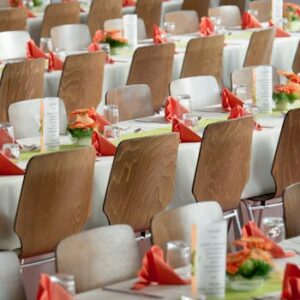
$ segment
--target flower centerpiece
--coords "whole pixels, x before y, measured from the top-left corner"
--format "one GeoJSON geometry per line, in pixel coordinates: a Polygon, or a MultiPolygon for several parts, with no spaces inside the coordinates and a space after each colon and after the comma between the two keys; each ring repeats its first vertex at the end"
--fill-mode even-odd
{"type": "Polygon", "coordinates": [[[273,93],[273,99],[275,103],[275,106],[276,110],[280,110],[281,111],[290,109],[294,103],[298,98],[298,94],[296,89],[294,85],[288,84],[283,84],[275,86],[273,93]]]}
{"type": "Polygon", "coordinates": [[[283,15],[288,21],[288,27],[289,31],[294,32],[300,31],[300,6],[294,3],[284,3],[284,6],[283,15]]]}

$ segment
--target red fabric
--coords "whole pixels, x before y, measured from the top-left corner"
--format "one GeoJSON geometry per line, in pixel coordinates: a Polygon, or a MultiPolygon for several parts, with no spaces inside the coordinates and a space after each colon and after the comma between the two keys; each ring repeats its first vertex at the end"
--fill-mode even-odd
{"type": "Polygon", "coordinates": [[[260,28],[262,27],[259,21],[252,15],[247,12],[244,12],[242,16],[242,29],[256,28],[260,28]]]}
{"type": "MultiPolygon", "coordinates": [[[[275,25],[276,30],[276,32],[275,36],[278,37],[290,37],[290,34],[282,29],[276,26],[275,25]]],[[[273,22],[270,19],[269,24],[269,26],[272,27],[274,26],[273,22]]]]}
{"type": "Polygon", "coordinates": [[[188,113],[188,110],[184,107],[174,98],[170,96],[169,96],[166,101],[165,108],[165,119],[168,121],[172,121],[173,118],[176,117],[180,119],[181,117],[182,119],[183,114],[188,113]]]}
{"type": "Polygon", "coordinates": [[[201,142],[202,140],[202,138],[195,132],[188,127],[183,123],[179,121],[176,117],[174,117],[172,123],[172,132],[178,132],[180,137],[180,141],[183,142],[201,142]]]}
{"type": "Polygon", "coordinates": [[[202,17],[201,19],[200,26],[199,30],[201,35],[204,36],[210,36],[214,34],[214,25],[210,18],[208,17],[202,17]]]}
{"type": "Polygon", "coordinates": [[[283,286],[282,291],[281,300],[299,300],[300,298],[300,270],[298,266],[294,264],[288,263],[286,266],[284,274],[283,286]]]}
{"type": "MultiPolygon", "coordinates": [[[[10,1],[10,6],[12,7],[16,7],[23,8],[24,6],[22,1],[20,0],[21,1],[16,1],[10,0],[9,3],[10,1]]],[[[27,8],[26,9],[27,17],[29,18],[33,18],[37,17],[33,14],[33,12],[27,8]]]]}
{"type": "Polygon", "coordinates": [[[155,24],[153,27],[153,40],[154,44],[162,44],[167,42],[168,41],[161,36],[164,34],[166,34],[164,30],[163,30],[155,24]]]}
{"type": "Polygon", "coordinates": [[[53,283],[48,275],[44,274],[41,274],[40,279],[37,296],[36,300],[70,300],[74,299],[63,287],[56,283],[53,283]]]}
{"type": "Polygon", "coordinates": [[[136,1],[134,0],[123,0],[123,7],[132,6],[136,6],[136,1]]]}
{"type": "Polygon", "coordinates": [[[33,40],[31,40],[27,42],[27,58],[29,59],[40,58],[44,58],[48,59],[47,53],[46,55],[38,46],[37,46],[33,40]]]}
{"type": "Polygon", "coordinates": [[[178,275],[175,272],[164,260],[163,256],[163,252],[161,248],[157,246],[152,246],[150,250],[146,253],[143,259],[142,266],[138,273],[139,281],[133,285],[132,289],[139,290],[151,284],[152,283],[174,285],[181,285],[188,284],[191,282],[184,280],[178,275]]]}
{"type": "Polygon", "coordinates": [[[242,106],[243,106],[244,102],[229,90],[227,88],[223,88],[222,91],[222,107],[225,112],[227,112],[229,111],[237,105],[242,106]]]}
{"type": "Polygon", "coordinates": [[[61,70],[63,69],[63,64],[64,64],[62,60],[61,60],[52,52],[50,52],[49,55],[49,60],[48,71],[61,70]]]}
{"type": "Polygon", "coordinates": [[[96,155],[99,156],[111,156],[115,155],[116,150],[116,146],[104,137],[94,131],[92,137],[92,144],[94,147],[96,151],[96,155]]]}
{"type": "Polygon", "coordinates": [[[0,149],[2,148],[4,144],[9,143],[14,143],[14,139],[10,136],[6,129],[2,128],[0,128],[0,149]]]}
{"type": "Polygon", "coordinates": [[[24,170],[20,168],[13,162],[0,152],[0,175],[23,175],[25,174],[24,170]]]}
{"type": "MultiPolygon", "coordinates": [[[[88,51],[91,52],[102,51],[101,47],[99,47],[97,43],[92,42],[88,47],[88,51]]],[[[114,60],[105,53],[105,62],[109,64],[114,64],[114,60]]]]}
{"type": "Polygon", "coordinates": [[[111,123],[103,116],[97,113],[96,114],[95,116],[91,116],[91,117],[97,124],[98,130],[101,132],[103,132],[106,125],[110,125],[111,123]]]}
{"type": "Polygon", "coordinates": [[[243,227],[242,232],[242,236],[245,237],[256,237],[264,239],[268,243],[272,244],[272,248],[269,250],[273,257],[275,258],[279,258],[290,257],[295,255],[295,253],[291,252],[286,252],[278,245],[270,239],[263,234],[254,221],[250,221],[243,227]]]}

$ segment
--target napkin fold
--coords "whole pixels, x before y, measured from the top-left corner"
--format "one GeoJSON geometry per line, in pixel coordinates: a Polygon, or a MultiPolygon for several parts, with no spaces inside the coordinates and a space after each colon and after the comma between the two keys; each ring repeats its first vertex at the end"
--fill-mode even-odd
{"type": "Polygon", "coordinates": [[[48,71],[50,72],[56,70],[62,70],[63,68],[63,66],[64,62],[60,59],[52,52],[49,53],[49,58],[48,71]]]}
{"type": "Polygon", "coordinates": [[[209,36],[213,35],[215,31],[214,29],[214,25],[210,18],[205,16],[201,18],[199,30],[201,35],[204,36],[209,36]]]}
{"type": "Polygon", "coordinates": [[[96,155],[99,156],[114,156],[116,151],[116,146],[104,137],[102,136],[98,133],[94,131],[92,137],[92,144],[94,147],[96,151],[96,155]]]}
{"type": "Polygon", "coordinates": [[[259,28],[263,27],[262,26],[260,23],[254,16],[247,12],[244,12],[242,16],[242,29],[259,28]]]}
{"type": "Polygon", "coordinates": [[[95,116],[91,116],[92,119],[97,123],[97,127],[99,131],[99,132],[103,132],[106,125],[110,125],[111,123],[103,116],[97,113],[96,112],[95,116]]]}
{"type": "Polygon", "coordinates": [[[63,287],[56,283],[52,282],[49,276],[45,274],[41,274],[40,279],[37,296],[37,300],[70,300],[74,299],[63,287]]]}
{"type": "Polygon", "coordinates": [[[24,170],[20,168],[13,162],[2,153],[0,151],[0,175],[6,176],[11,175],[23,175],[25,174],[24,170]]]}
{"type": "Polygon", "coordinates": [[[153,40],[154,44],[160,44],[167,43],[167,40],[161,36],[167,33],[166,32],[160,28],[160,27],[155,24],[153,26],[153,40]]]}
{"type": "Polygon", "coordinates": [[[47,54],[42,51],[35,43],[33,40],[29,40],[27,43],[27,58],[30,59],[40,58],[44,58],[48,59],[48,58],[47,54]]]}
{"type": "Polygon", "coordinates": [[[179,133],[180,141],[184,143],[187,142],[200,142],[202,141],[202,137],[201,137],[195,132],[175,117],[174,117],[172,121],[172,132],[177,132],[179,133]]]}
{"type": "Polygon", "coordinates": [[[291,35],[287,32],[281,28],[277,26],[273,25],[275,24],[270,20],[269,21],[269,26],[271,27],[275,26],[276,30],[275,38],[276,37],[290,37],[291,35]]]}
{"type": "Polygon", "coordinates": [[[225,112],[227,112],[231,110],[233,108],[238,105],[241,106],[243,106],[244,102],[228,89],[223,87],[221,96],[222,102],[222,107],[225,112]]]}
{"type": "MultiPolygon", "coordinates": [[[[93,42],[88,46],[88,51],[91,52],[102,51],[101,47],[99,47],[99,45],[97,43],[93,42]]],[[[105,53],[105,62],[109,64],[113,64],[114,62],[114,60],[105,53]]]]}
{"type": "Polygon", "coordinates": [[[299,300],[300,298],[300,270],[298,266],[294,264],[288,263],[287,263],[284,274],[283,286],[282,289],[281,300],[299,300]]]}
{"type": "Polygon", "coordinates": [[[0,149],[2,148],[4,144],[9,143],[14,143],[14,140],[9,134],[5,128],[0,128],[0,149]]]}
{"type": "Polygon", "coordinates": [[[164,260],[163,255],[163,251],[159,246],[154,245],[145,255],[143,259],[142,266],[138,273],[138,281],[131,288],[135,290],[139,290],[145,287],[150,285],[152,283],[159,284],[178,285],[182,285],[189,284],[190,281],[182,279],[164,260]]]}
{"type": "Polygon", "coordinates": [[[173,118],[176,117],[180,119],[181,117],[182,119],[183,114],[188,113],[188,110],[179,103],[176,99],[171,96],[169,96],[166,101],[165,108],[165,119],[168,121],[172,121],[173,118]]]}
{"type": "Polygon", "coordinates": [[[256,237],[264,239],[267,244],[268,242],[271,246],[271,248],[269,251],[275,259],[276,258],[281,258],[294,256],[296,254],[293,252],[286,252],[278,245],[273,241],[264,235],[258,227],[254,221],[250,221],[243,227],[242,232],[242,236],[245,237],[256,237]]]}

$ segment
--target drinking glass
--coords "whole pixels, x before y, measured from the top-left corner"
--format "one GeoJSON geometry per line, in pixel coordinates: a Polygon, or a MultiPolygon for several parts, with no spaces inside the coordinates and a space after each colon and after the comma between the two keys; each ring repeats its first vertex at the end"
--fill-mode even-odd
{"type": "Polygon", "coordinates": [[[265,217],[263,220],[263,228],[264,234],[275,242],[277,243],[285,239],[285,227],[284,223],[283,218],[279,217],[265,217]]]}
{"type": "Polygon", "coordinates": [[[117,105],[107,105],[103,107],[104,116],[111,124],[115,124],[119,122],[119,110],[117,105]]]}
{"type": "Polygon", "coordinates": [[[176,24],[173,22],[164,22],[163,27],[164,25],[164,29],[166,33],[172,35],[170,36],[174,35],[174,32],[176,28],[176,24]]]}
{"type": "Polygon", "coordinates": [[[177,95],[176,98],[180,105],[184,107],[187,111],[188,113],[192,113],[192,103],[190,95],[186,94],[179,94],[181,95],[177,95]]]}
{"type": "Polygon", "coordinates": [[[43,37],[40,40],[40,48],[44,53],[48,53],[53,50],[52,42],[51,38],[43,37]]]}
{"type": "Polygon", "coordinates": [[[6,143],[8,144],[4,144],[2,148],[2,153],[7,157],[10,159],[15,160],[13,161],[18,161],[18,160],[20,156],[20,149],[18,144],[10,143],[6,143]]]}
{"type": "Polygon", "coordinates": [[[63,62],[64,61],[67,55],[67,51],[65,49],[61,48],[55,48],[55,53],[59,59],[60,58],[63,62]]]}
{"type": "Polygon", "coordinates": [[[183,114],[183,122],[186,126],[191,128],[192,129],[196,131],[198,130],[198,118],[192,114],[190,113],[185,113],[187,114],[183,114]]]}
{"type": "Polygon", "coordinates": [[[225,26],[223,25],[219,25],[215,26],[215,32],[217,35],[221,35],[225,34],[226,30],[225,31],[225,26]]]}
{"type": "Polygon", "coordinates": [[[238,84],[240,85],[236,85],[233,87],[234,93],[235,95],[242,100],[247,100],[247,85],[245,84],[238,84]]]}
{"type": "Polygon", "coordinates": [[[109,138],[118,139],[120,135],[120,130],[118,126],[111,125],[108,125],[104,126],[104,136],[105,138],[109,138]]]}
{"type": "Polygon", "coordinates": [[[106,43],[100,43],[100,46],[103,52],[106,53],[107,56],[110,57],[110,44],[106,43]]]}
{"type": "Polygon", "coordinates": [[[258,10],[256,9],[248,9],[248,13],[255,17],[256,18],[258,18],[258,10]]]}
{"type": "Polygon", "coordinates": [[[212,22],[215,26],[218,26],[222,24],[222,17],[220,16],[212,16],[214,17],[210,17],[210,18],[212,22]]]}
{"type": "Polygon", "coordinates": [[[7,132],[14,140],[14,129],[12,124],[8,122],[2,122],[4,123],[0,123],[0,130],[5,129],[3,130],[7,131],[7,132]]]}
{"type": "Polygon", "coordinates": [[[60,285],[70,294],[73,296],[75,296],[76,292],[74,276],[69,274],[58,274],[50,276],[51,281],[60,285]]]}

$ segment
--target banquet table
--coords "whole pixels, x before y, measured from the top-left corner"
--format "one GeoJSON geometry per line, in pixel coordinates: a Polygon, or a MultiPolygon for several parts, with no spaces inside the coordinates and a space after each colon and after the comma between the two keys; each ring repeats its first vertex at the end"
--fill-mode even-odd
{"type": "MultiPolygon", "coordinates": [[[[241,197],[245,198],[271,192],[275,189],[274,181],[271,175],[271,166],[283,120],[282,113],[274,113],[276,114],[258,116],[258,120],[261,125],[269,127],[259,131],[255,130],[253,134],[252,155],[250,167],[250,177],[241,197]]],[[[13,226],[23,179],[23,176],[0,176],[0,249],[14,249],[20,246],[19,241],[13,230],[13,226]]],[[[200,143],[180,143],[177,159],[175,191],[168,208],[176,207],[195,202],[192,192],[193,179],[199,153],[200,143]]],[[[113,157],[101,157],[95,161],[94,182],[92,196],[92,207],[91,214],[86,225],[86,229],[107,225],[107,219],[103,212],[103,204],[107,185],[113,160],[113,157]]],[[[163,133],[171,131],[171,124],[162,123],[163,117],[159,116],[147,118],[143,122],[136,120],[121,122],[120,125],[122,129],[121,139],[125,139],[163,133]],[[133,133],[137,129],[141,129],[138,133],[133,133]]],[[[224,120],[228,117],[226,113],[217,113],[197,112],[202,118],[199,123],[200,131],[202,135],[205,126],[216,121],[224,120]]],[[[39,143],[39,138],[30,138],[18,141],[22,144],[30,145],[39,143]]],[[[70,138],[66,136],[61,136],[61,144],[65,144],[70,143],[70,138]]],[[[20,161],[21,167],[25,168],[27,161],[20,161]]]]}

